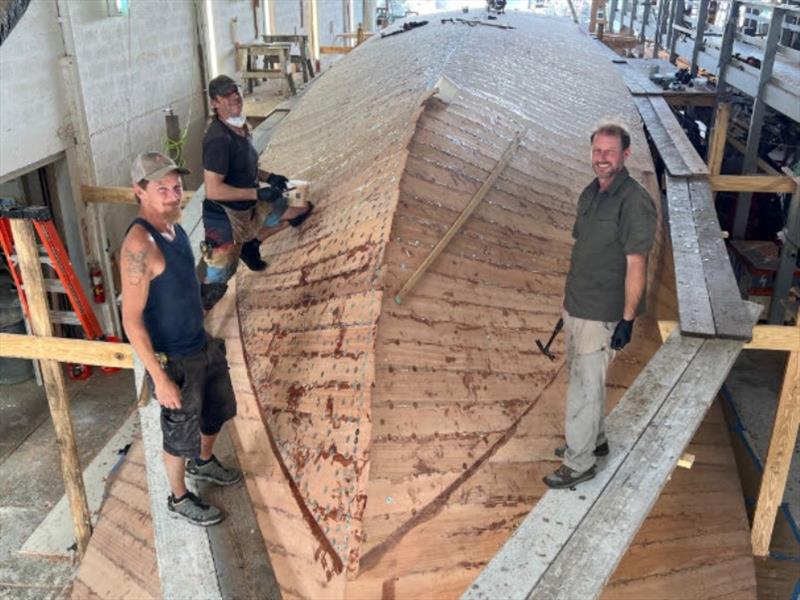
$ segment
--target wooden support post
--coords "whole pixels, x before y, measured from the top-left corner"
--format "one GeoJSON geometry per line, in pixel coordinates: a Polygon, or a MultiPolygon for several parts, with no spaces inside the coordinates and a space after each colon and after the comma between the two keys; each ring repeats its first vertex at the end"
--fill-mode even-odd
{"type": "Polygon", "coordinates": [[[651,0],[645,0],[640,33],[639,36],[639,43],[641,46],[639,57],[644,58],[645,47],[646,37],[646,29],[648,25],[651,11],[651,0]]]}
{"type": "Polygon", "coordinates": [[[574,23],[577,25],[579,22],[575,8],[573,4],[572,0],[567,0],[568,5],[572,15],[574,23]]]}
{"type": "Polygon", "coordinates": [[[525,133],[521,131],[516,134],[487,178],[444,235],[395,296],[396,303],[401,304],[403,300],[460,229],[492,187],[495,181],[507,166],[525,133]]]}
{"type": "Polygon", "coordinates": [[[632,0],[631,15],[630,14],[629,28],[632,34],[636,33],[635,32],[634,26],[636,18],[638,6],[638,0],[632,0]]]}
{"type": "Polygon", "coordinates": [[[768,452],[758,496],[751,535],[754,556],[764,556],[768,555],[777,509],[782,501],[791,460],[794,450],[800,423],[800,352],[792,352],[789,356],[779,399],[768,452]]]}
{"type": "Polygon", "coordinates": [[[599,0],[591,0],[590,10],[589,33],[595,33],[596,29],[596,17],[599,4],[599,0]]]}
{"type": "Polygon", "coordinates": [[[707,164],[710,175],[719,175],[721,171],[731,112],[731,102],[719,102],[716,108],[710,140],[708,146],[707,164]]]}
{"type": "Polygon", "coordinates": [[[727,72],[732,56],[738,22],[738,17],[741,6],[740,1],[734,0],[729,7],[729,13],[722,38],[717,69],[717,89],[718,93],[725,93],[727,72]]]}
{"type": "Polygon", "coordinates": [[[697,20],[697,25],[692,53],[690,72],[692,77],[696,77],[699,69],[698,62],[699,54],[704,45],[704,35],[707,24],[708,10],[710,0],[701,0],[697,20]]]}
{"type": "Polygon", "coordinates": [[[616,24],[615,24],[618,2],[618,0],[611,0],[610,6],[607,19],[608,27],[608,33],[614,33],[616,30],[616,24]]]}
{"type": "MultiPolygon", "coordinates": [[[[78,556],[83,557],[91,535],[91,521],[75,439],[61,364],[53,360],[41,360],[40,365],[51,416],[60,453],[62,475],[70,507],[77,546],[78,556]]],[[[31,331],[35,336],[52,336],[52,329],[37,244],[31,221],[11,218],[10,223],[19,259],[19,265],[29,307],[31,331]]]]}
{"type": "MultiPolygon", "coordinates": [[[[742,167],[742,174],[750,174],[756,171],[758,155],[766,107],[765,97],[766,87],[772,75],[784,15],[784,11],[774,8],[770,21],[756,94],[754,100],[748,134],[747,144],[742,167]]],[[[732,234],[736,238],[744,238],[748,223],[752,193],[743,193],[738,196],[732,234]]]]}
{"type": "Polygon", "coordinates": [[[663,23],[666,13],[664,7],[668,4],[668,0],[658,0],[658,5],[656,21],[653,43],[653,53],[652,58],[658,58],[662,37],[664,24],[663,23]]]}
{"type": "Polygon", "coordinates": [[[771,300],[768,318],[768,323],[779,325],[783,323],[786,311],[786,302],[792,282],[800,244],[800,178],[794,178],[796,188],[791,199],[784,230],[785,236],[773,287],[773,295],[771,300]]]}
{"type": "Polygon", "coordinates": [[[669,61],[673,64],[675,64],[678,56],[676,49],[679,31],[677,31],[676,26],[682,26],[685,6],[684,0],[675,0],[672,22],[670,26],[669,61]]]}

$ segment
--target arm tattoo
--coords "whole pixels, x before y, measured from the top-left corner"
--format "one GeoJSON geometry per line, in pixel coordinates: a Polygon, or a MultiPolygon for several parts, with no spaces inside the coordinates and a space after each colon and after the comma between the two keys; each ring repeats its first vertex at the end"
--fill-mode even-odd
{"type": "Polygon", "coordinates": [[[136,286],[140,285],[143,277],[147,271],[146,258],[149,250],[146,248],[138,252],[133,252],[127,249],[124,250],[124,255],[126,266],[126,272],[129,284],[136,286]]]}

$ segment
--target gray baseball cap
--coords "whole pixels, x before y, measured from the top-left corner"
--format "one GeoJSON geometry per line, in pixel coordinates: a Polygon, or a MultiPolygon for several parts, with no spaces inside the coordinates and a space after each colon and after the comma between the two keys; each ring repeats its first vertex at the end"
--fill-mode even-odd
{"type": "Polygon", "coordinates": [[[238,84],[230,77],[224,74],[216,77],[209,82],[208,89],[209,97],[212,99],[222,96],[226,96],[238,88],[238,84]]]}
{"type": "Polygon", "coordinates": [[[138,155],[135,159],[131,167],[131,179],[134,184],[138,183],[143,180],[152,181],[157,180],[169,173],[174,171],[184,175],[191,173],[188,169],[179,166],[170,158],[159,152],[146,152],[138,155]]]}

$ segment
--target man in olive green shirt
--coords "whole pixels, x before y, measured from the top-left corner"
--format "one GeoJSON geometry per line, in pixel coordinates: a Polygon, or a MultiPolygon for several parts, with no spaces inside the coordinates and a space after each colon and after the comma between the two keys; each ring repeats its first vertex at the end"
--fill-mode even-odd
{"type": "Polygon", "coordinates": [[[596,475],[595,457],[608,454],[609,448],[604,429],[606,391],[605,387],[606,371],[616,352],[622,349],[631,339],[634,319],[643,312],[647,257],[653,242],[657,218],[655,205],[646,190],[629,175],[624,163],[631,153],[629,134],[621,125],[607,124],[597,128],[591,135],[591,163],[597,177],[580,194],[573,233],[574,244],[566,283],[564,305],[564,327],[567,338],[567,361],[569,372],[565,425],[566,445],[556,449],[556,455],[564,459],[561,467],[543,479],[551,488],[565,488],[592,478],[596,475]]]}

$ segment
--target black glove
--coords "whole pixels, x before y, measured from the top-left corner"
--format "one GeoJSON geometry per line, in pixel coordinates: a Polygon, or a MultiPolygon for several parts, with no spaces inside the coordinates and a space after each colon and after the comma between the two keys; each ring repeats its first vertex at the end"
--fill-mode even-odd
{"type": "Polygon", "coordinates": [[[257,199],[268,203],[272,203],[276,201],[282,197],[282,191],[274,187],[268,186],[270,187],[262,187],[258,188],[257,193],[257,199]]]}
{"type": "Polygon", "coordinates": [[[288,178],[284,176],[279,174],[272,173],[267,177],[266,181],[270,186],[277,189],[282,192],[286,190],[288,186],[288,178]]]}
{"type": "Polygon", "coordinates": [[[611,338],[611,348],[617,351],[622,350],[631,340],[634,321],[623,319],[619,321],[611,338]]]}

